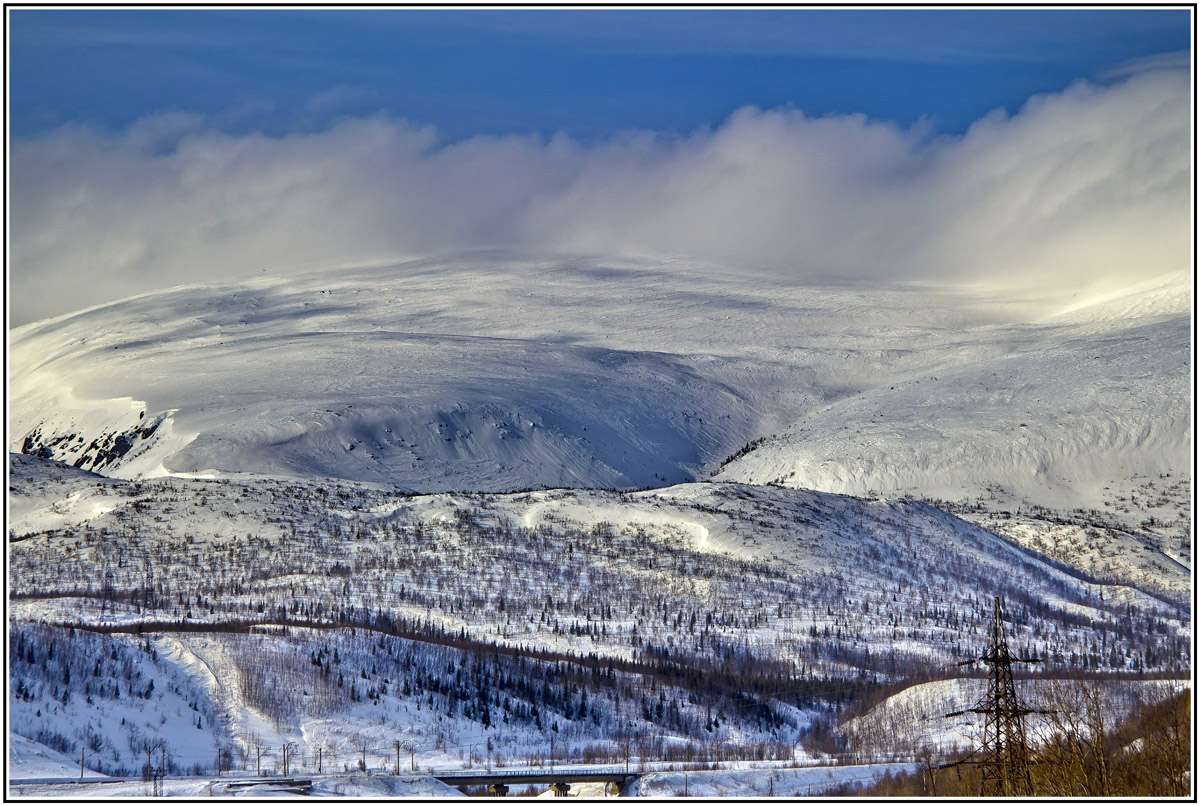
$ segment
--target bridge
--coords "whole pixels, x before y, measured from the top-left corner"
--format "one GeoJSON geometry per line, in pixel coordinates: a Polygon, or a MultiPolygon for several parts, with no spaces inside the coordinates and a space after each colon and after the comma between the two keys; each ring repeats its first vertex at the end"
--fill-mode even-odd
{"type": "Polygon", "coordinates": [[[493,795],[506,796],[511,785],[526,784],[550,784],[556,796],[567,796],[571,783],[587,783],[602,782],[611,785],[611,794],[618,794],[632,780],[638,777],[637,773],[631,773],[622,768],[568,768],[556,770],[460,770],[444,772],[431,771],[430,775],[450,786],[487,786],[493,795]]]}

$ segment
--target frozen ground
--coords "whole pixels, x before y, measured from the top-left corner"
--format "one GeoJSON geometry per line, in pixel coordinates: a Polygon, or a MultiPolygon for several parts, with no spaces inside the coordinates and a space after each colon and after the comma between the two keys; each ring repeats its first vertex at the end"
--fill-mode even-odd
{"type": "Polygon", "coordinates": [[[676,772],[649,774],[639,779],[629,794],[638,797],[663,798],[687,797],[691,798],[724,797],[752,798],[820,796],[835,786],[854,783],[866,786],[889,772],[893,774],[912,771],[914,764],[889,764],[818,767],[796,769],[676,772]]]}
{"type": "MultiPolygon", "coordinates": [[[[747,798],[820,796],[835,786],[850,783],[867,785],[887,773],[909,772],[914,764],[879,764],[834,767],[710,770],[682,772],[653,772],[642,775],[622,795],[626,797],[653,798],[747,798]]],[[[300,776],[314,785],[306,797],[329,798],[390,798],[435,799],[465,797],[463,793],[428,776],[406,776],[351,774],[335,776],[300,776]]],[[[9,787],[10,796],[25,799],[100,800],[110,798],[147,798],[153,794],[151,783],[140,781],[113,783],[18,783],[9,787]]],[[[163,796],[179,798],[232,798],[269,799],[301,797],[270,785],[230,788],[226,779],[163,780],[163,796]]],[[[573,784],[568,796],[589,799],[613,797],[603,784],[573,784]]],[[[555,797],[547,786],[516,785],[509,797],[534,790],[540,798],[555,797]]]]}
{"type": "MultiPolygon", "coordinates": [[[[386,799],[391,798],[437,799],[465,797],[460,791],[428,776],[407,776],[347,774],[338,776],[299,776],[313,783],[311,791],[302,796],[286,792],[283,787],[270,785],[229,787],[230,777],[205,779],[181,779],[165,778],[162,783],[162,796],[170,798],[244,798],[256,800],[305,797],[386,799]]],[[[113,798],[147,799],[154,795],[152,784],[144,781],[132,780],[116,783],[49,784],[45,783],[10,784],[8,790],[11,797],[33,800],[69,799],[98,801],[113,798]]],[[[10,780],[23,777],[10,772],[10,780]]]]}

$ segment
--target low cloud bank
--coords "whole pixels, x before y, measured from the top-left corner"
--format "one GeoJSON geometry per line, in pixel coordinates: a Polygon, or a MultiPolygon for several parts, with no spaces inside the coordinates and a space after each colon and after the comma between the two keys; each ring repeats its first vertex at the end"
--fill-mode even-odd
{"type": "Polygon", "coordinates": [[[231,136],[205,127],[203,119],[176,115],[149,119],[117,135],[70,127],[10,147],[10,311],[14,325],[159,287],[483,247],[607,254],[681,255],[794,277],[929,278],[1086,288],[1132,282],[1191,265],[1190,87],[1186,69],[1152,69],[1106,87],[1080,82],[1059,93],[1034,97],[1014,116],[992,113],[959,137],[943,138],[858,116],[810,118],[797,111],[742,109],[721,125],[680,136],[634,132],[597,143],[533,136],[481,137],[439,147],[432,129],[387,116],[349,119],[316,134],[231,136]]]}

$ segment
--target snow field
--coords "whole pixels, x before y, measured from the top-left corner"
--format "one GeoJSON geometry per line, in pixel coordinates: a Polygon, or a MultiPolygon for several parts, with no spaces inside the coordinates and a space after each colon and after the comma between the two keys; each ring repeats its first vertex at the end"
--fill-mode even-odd
{"type": "Polygon", "coordinates": [[[152,440],[102,468],[116,475],[265,473],[299,477],[328,476],[389,483],[420,491],[659,486],[708,477],[827,490],[968,500],[1000,485],[1013,500],[1060,508],[1097,505],[1101,490],[1140,474],[1189,475],[1190,416],[1188,367],[1191,278],[1179,272],[1094,300],[1007,298],[985,289],[911,285],[889,288],[808,286],[709,269],[687,278],[651,262],[519,258],[494,255],[423,261],[210,288],[184,286],[21,327],[13,332],[13,450],[31,433],[60,459],[81,460],[88,444],[131,432],[139,408],[165,421],[152,440]],[[722,468],[722,461],[759,437],[766,441],[722,468]],[[112,413],[80,420],[79,407],[112,413]]]}

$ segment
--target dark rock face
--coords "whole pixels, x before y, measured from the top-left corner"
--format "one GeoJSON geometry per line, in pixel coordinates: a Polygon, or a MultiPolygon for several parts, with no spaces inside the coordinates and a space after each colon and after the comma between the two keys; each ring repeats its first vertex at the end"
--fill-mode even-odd
{"type": "Polygon", "coordinates": [[[151,438],[165,417],[161,415],[147,420],[143,415],[141,424],[126,431],[102,433],[87,443],[83,436],[74,433],[43,435],[41,425],[32,430],[22,441],[21,453],[44,459],[58,459],[79,468],[98,472],[117,463],[139,444],[151,438]]]}
{"type": "Polygon", "coordinates": [[[77,438],[75,434],[57,435],[48,439],[43,438],[39,427],[26,436],[21,449],[21,453],[44,459],[55,458],[55,448],[59,446],[65,446],[77,438]]]}

